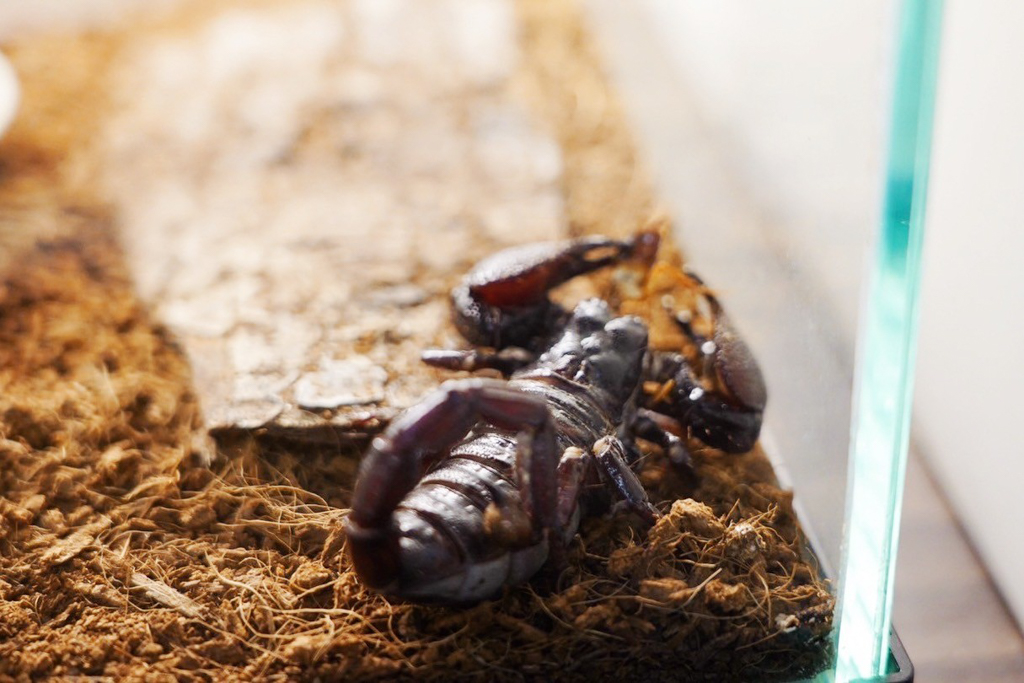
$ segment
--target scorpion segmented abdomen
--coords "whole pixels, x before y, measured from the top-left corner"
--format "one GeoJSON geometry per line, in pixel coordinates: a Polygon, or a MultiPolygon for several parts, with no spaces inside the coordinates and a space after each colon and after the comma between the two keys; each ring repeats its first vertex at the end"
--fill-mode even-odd
{"type": "MultiPolygon", "coordinates": [[[[516,474],[517,450],[523,435],[515,431],[480,422],[449,454],[429,470],[394,510],[390,528],[397,545],[398,581],[384,590],[405,598],[469,603],[495,595],[503,586],[523,582],[535,574],[548,558],[548,537],[536,524],[522,497],[516,474]]],[[[546,371],[537,371],[536,375],[514,379],[509,386],[542,397],[550,409],[559,450],[572,446],[588,450],[597,438],[611,432],[611,424],[591,389],[546,371]]],[[[561,531],[569,536],[575,532],[579,514],[574,514],[561,531]]]]}
{"type": "Polygon", "coordinates": [[[510,472],[501,467],[494,467],[495,463],[486,459],[479,459],[464,451],[458,451],[451,458],[442,462],[421,480],[423,485],[438,483],[454,489],[471,499],[479,510],[486,510],[490,504],[498,504],[511,497],[518,497],[510,472]]]}
{"type": "Polygon", "coordinates": [[[520,495],[513,481],[514,444],[501,434],[477,435],[457,447],[461,454],[454,454],[432,470],[395,510],[393,519],[399,540],[401,572],[399,592],[402,596],[468,602],[492,596],[504,585],[520,582],[532,576],[547,559],[547,545],[544,539],[509,545],[489,533],[485,518],[489,507],[493,505],[500,509],[521,509],[520,495]]]}

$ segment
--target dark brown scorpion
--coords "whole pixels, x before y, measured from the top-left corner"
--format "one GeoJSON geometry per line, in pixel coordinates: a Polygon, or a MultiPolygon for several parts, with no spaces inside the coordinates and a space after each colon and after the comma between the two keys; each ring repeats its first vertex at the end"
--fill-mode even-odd
{"type": "Polygon", "coordinates": [[[508,380],[473,378],[448,381],[398,418],[373,441],[361,465],[345,530],[354,567],[364,584],[388,595],[413,600],[468,602],[492,597],[504,585],[522,582],[534,575],[550,556],[560,556],[577,529],[581,513],[607,509],[611,491],[648,523],[658,516],[635,472],[640,459],[636,436],[658,444],[680,465],[690,461],[684,440],[664,428],[671,420],[707,445],[732,453],[750,450],[758,437],[766,396],[762,375],[746,344],[733,331],[715,296],[704,293],[715,323],[711,337],[700,337],[685,320],[679,324],[702,351],[711,377],[700,377],[683,355],[650,351],[646,323],[634,316],[615,317],[604,300],[586,299],[569,312],[550,300],[548,291],[576,276],[633,258],[652,264],[660,237],[647,231],[625,241],[597,237],[507,249],[479,263],[452,292],[454,323],[469,341],[494,350],[426,351],[423,360],[435,366],[461,370],[498,369],[508,380]],[[644,396],[643,381],[655,379],[666,382],[656,404],[644,396]]]}

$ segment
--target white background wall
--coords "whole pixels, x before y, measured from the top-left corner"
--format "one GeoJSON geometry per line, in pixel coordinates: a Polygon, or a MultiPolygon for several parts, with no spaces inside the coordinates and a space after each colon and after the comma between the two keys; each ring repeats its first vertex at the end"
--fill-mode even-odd
{"type": "Polygon", "coordinates": [[[721,153],[728,158],[746,195],[759,207],[764,223],[782,227],[782,251],[795,267],[821,287],[838,312],[845,338],[852,338],[859,301],[860,257],[867,246],[869,224],[874,220],[881,185],[877,177],[885,135],[883,103],[888,98],[887,85],[890,10],[885,0],[864,0],[830,3],[815,0],[644,0],[652,28],[691,90],[707,127],[720,133],[721,153]]]}
{"type": "Polygon", "coordinates": [[[1024,9],[1020,0],[947,0],[941,60],[932,177],[928,210],[915,418],[913,436],[941,483],[953,507],[1020,624],[1024,622],[1024,301],[1024,9]]]}

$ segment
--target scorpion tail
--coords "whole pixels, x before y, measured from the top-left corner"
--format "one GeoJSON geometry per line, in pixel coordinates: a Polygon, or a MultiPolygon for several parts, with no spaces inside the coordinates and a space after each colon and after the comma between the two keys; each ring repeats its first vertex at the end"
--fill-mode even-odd
{"type": "Polygon", "coordinates": [[[360,579],[371,589],[382,590],[398,581],[401,571],[400,550],[397,536],[389,530],[365,529],[350,519],[346,519],[345,527],[352,563],[360,579]]]}

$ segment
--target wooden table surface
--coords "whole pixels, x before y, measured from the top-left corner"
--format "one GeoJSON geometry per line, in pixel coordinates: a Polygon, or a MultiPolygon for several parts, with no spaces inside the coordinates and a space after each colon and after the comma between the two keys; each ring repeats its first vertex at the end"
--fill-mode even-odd
{"type": "Polygon", "coordinates": [[[921,682],[992,683],[1024,681],[1024,641],[927,469],[925,461],[917,454],[911,454],[906,481],[905,502],[897,567],[894,622],[916,670],[916,680],[921,682]]]}

